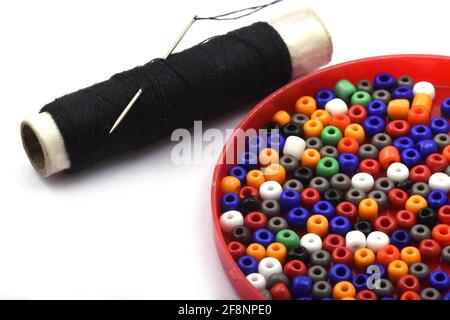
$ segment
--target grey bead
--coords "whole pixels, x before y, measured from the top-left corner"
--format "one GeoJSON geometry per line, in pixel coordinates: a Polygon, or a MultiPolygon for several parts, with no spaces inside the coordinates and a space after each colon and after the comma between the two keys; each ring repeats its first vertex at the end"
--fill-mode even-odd
{"type": "Polygon", "coordinates": [[[276,273],[271,275],[270,275],[267,281],[266,287],[270,290],[275,284],[282,283],[286,285],[288,288],[290,285],[290,281],[288,277],[283,273],[276,273]]]}
{"type": "Polygon", "coordinates": [[[448,166],[445,171],[446,174],[449,175],[450,175],[450,166],[448,166]]]}
{"type": "Polygon", "coordinates": [[[339,156],[339,153],[336,147],[330,146],[323,146],[319,151],[321,158],[325,157],[329,157],[336,158],[339,156]]]}
{"type": "Polygon", "coordinates": [[[386,193],[380,190],[373,190],[375,191],[371,191],[368,195],[368,198],[370,198],[374,199],[377,203],[379,208],[381,208],[381,209],[386,207],[388,203],[388,199],[386,193]]]}
{"type": "Polygon", "coordinates": [[[324,281],[318,281],[313,284],[312,291],[312,297],[315,299],[321,299],[326,298],[331,296],[332,291],[332,287],[328,282],[324,281]]]}
{"type": "Polygon", "coordinates": [[[315,188],[320,194],[322,194],[330,188],[330,184],[327,179],[323,177],[317,176],[310,180],[309,187],[315,188]]]}
{"type": "Polygon", "coordinates": [[[360,202],[366,198],[366,194],[363,190],[354,188],[348,190],[345,196],[346,201],[353,203],[356,206],[358,206],[360,202]]]}
{"type": "Polygon", "coordinates": [[[447,263],[445,264],[450,264],[450,245],[449,245],[445,247],[444,247],[441,252],[441,256],[442,262],[447,263]]]}
{"type": "Polygon", "coordinates": [[[326,268],[322,266],[318,265],[313,265],[315,266],[311,266],[308,270],[308,275],[312,280],[314,282],[322,281],[326,281],[328,278],[328,273],[326,268]]]}
{"type": "Polygon", "coordinates": [[[267,224],[267,228],[275,234],[282,230],[284,230],[288,228],[289,226],[287,222],[284,218],[280,217],[273,217],[269,219],[267,224]]]}
{"type": "Polygon", "coordinates": [[[431,232],[430,228],[425,225],[421,224],[416,224],[410,229],[409,234],[411,236],[411,240],[415,243],[420,243],[422,240],[427,239],[431,237],[431,232]]]}
{"type": "Polygon", "coordinates": [[[272,296],[269,290],[265,289],[261,290],[260,292],[266,299],[271,300],[272,300],[272,296]]]}
{"type": "Polygon", "coordinates": [[[378,133],[373,136],[371,140],[372,145],[373,145],[379,150],[383,149],[383,148],[392,144],[392,138],[388,135],[385,133],[378,133]]]}
{"type": "Polygon", "coordinates": [[[304,190],[303,185],[299,180],[294,179],[290,179],[285,182],[283,186],[283,189],[288,190],[286,189],[295,190],[299,192],[299,193],[304,190]]]}
{"type": "Polygon", "coordinates": [[[426,197],[431,190],[431,189],[427,183],[423,182],[417,182],[416,184],[415,182],[411,188],[411,195],[418,195],[422,196],[426,198],[426,197]]]}
{"type": "Polygon", "coordinates": [[[280,206],[278,201],[276,200],[264,200],[261,205],[261,211],[269,218],[278,216],[280,213],[280,206]]]}
{"type": "Polygon", "coordinates": [[[317,137],[309,137],[311,138],[307,138],[305,141],[306,146],[304,147],[307,149],[309,148],[314,149],[319,151],[323,146],[323,143],[321,139],[317,137]]]}
{"type": "Polygon", "coordinates": [[[374,88],[373,87],[372,83],[369,80],[365,79],[361,79],[356,85],[357,91],[364,91],[370,93],[372,93],[374,88]]]}
{"type": "Polygon", "coordinates": [[[317,265],[327,268],[330,266],[331,258],[331,257],[330,253],[324,250],[317,250],[312,253],[310,257],[310,265],[314,266],[317,265]]]}
{"type": "Polygon", "coordinates": [[[401,75],[397,80],[397,86],[402,87],[404,87],[413,88],[414,84],[414,82],[412,78],[410,76],[406,75],[401,75]]]}
{"type": "Polygon", "coordinates": [[[375,181],[374,188],[376,190],[378,190],[383,192],[387,194],[391,189],[395,188],[395,186],[394,182],[390,179],[386,177],[381,177],[383,178],[379,178],[375,181]]]}
{"type": "Polygon", "coordinates": [[[422,263],[413,263],[409,268],[409,273],[417,277],[419,281],[424,281],[429,277],[430,273],[429,267],[426,264],[422,263]]]}
{"type": "Polygon", "coordinates": [[[450,145],[450,137],[448,134],[444,133],[440,133],[436,135],[435,135],[433,139],[436,144],[437,145],[439,150],[443,150],[447,145],[450,145]]]}
{"type": "Polygon", "coordinates": [[[380,89],[381,90],[377,90],[372,93],[372,99],[375,100],[380,100],[388,104],[391,99],[391,95],[389,91],[380,89]]]}
{"type": "Polygon", "coordinates": [[[358,156],[361,160],[368,159],[373,159],[378,160],[378,156],[379,152],[377,148],[374,145],[370,144],[364,144],[362,145],[361,145],[358,151],[358,156]]]}
{"type": "Polygon", "coordinates": [[[283,155],[280,159],[279,163],[284,167],[286,172],[289,173],[291,173],[295,171],[299,166],[299,161],[294,157],[290,155],[283,155]]]}
{"type": "Polygon", "coordinates": [[[431,288],[426,288],[421,291],[420,294],[422,300],[441,300],[441,295],[439,291],[435,289],[430,287],[431,288]]]}
{"type": "Polygon", "coordinates": [[[292,116],[291,121],[298,124],[303,128],[303,126],[310,118],[306,115],[299,113],[297,113],[292,116]]]}
{"type": "Polygon", "coordinates": [[[346,175],[342,173],[338,173],[334,175],[333,175],[330,180],[330,184],[332,188],[337,189],[342,191],[346,191],[350,189],[351,187],[351,179],[346,175]]]}
{"type": "Polygon", "coordinates": [[[372,289],[375,294],[380,298],[392,296],[392,295],[394,291],[394,287],[391,281],[390,281],[386,279],[380,279],[379,282],[376,283],[374,288],[372,289]]]}

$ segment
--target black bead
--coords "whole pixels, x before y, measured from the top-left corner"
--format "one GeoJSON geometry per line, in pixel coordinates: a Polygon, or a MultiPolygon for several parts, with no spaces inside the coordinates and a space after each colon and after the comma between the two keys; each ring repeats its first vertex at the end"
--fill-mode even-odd
{"type": "Polygon", "coordinates": [[[287,255],[287,259],[288,261],[295,260],[299,260],[305,263],[306,265],[309,261],[309,257],[310,257],[309,253],[305,247],[301,246],[290,248],[287,255]]]}
{"type": "Polygon", "coordinates": [[[248,214],[250,212],[256,211],[260,211],[261,206],[258,200],[255,196],[248,196],[243,199],[240,204],[240,212],[244,215],[248,214]]]}
{"type": "Polygon", "coordinates": [[[231,240],[239,242],[246,246],[250,244],[252,240],[252,236],[250,231],[248,227],[244,226],[237,226],[232,229],[231,236],[231,240]]]}
{"type": "Polygon", "coordinates": [[[324,192],[324,200],[326,200],[330,202],[335,206],[339,204],[340,202],[344,201],[344,193],[340,190],[332,188],[331,188],[324,192]]]}
{"type": "Polygon", "coordinates": [[[298,123],[292,122],[290,122],[288,123],[282,127],[280,133],[285,137],[294,136],[301,137],[302,133],[302,128],[298,123]]]}
{"type": "Polygon", "coordinates": [[[311,168],[307,167],[298,167],[294,172],[293,176],[295,179],[300,181],[304,186],[308,186],[311,180],[314,176],[314,172],[311,168]]]}
{"type": "Polygon", "coordinates": [[[355,223],[353,227],[354,229],[362,232],[366,237],[374,230],[372,225],[369,221],[365,220],[360,220],[356,222],[355,223]]]}
{"type": "Polygon", "coordinates": [[[403,190],[407,192],[411,189],[412,185],[412,182],[410,180],[406,180],[402,182],[399,182],[395,183],[395,187],[403,190]]]}
{"type": "Polygon", "coordinates": [[[267,134],[274,133],[270,131],[279,131],[280,129],[280,127],[278,123],[274,122],[270,122],[266,124],[263,128],[263,129],[267,130],[267,134]]]}
{"type": "Polygon", "coordinates": [[[417,214],[417,224],[421,224],[425,225],[431,229],[437,224],[437,215],[435,210],[431,208],[427,207],[419,210],[417,214]]]}

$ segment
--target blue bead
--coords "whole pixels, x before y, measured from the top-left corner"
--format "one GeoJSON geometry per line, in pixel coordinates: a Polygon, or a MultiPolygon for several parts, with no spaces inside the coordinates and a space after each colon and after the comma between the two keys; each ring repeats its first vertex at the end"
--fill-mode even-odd
{"type": "Polygon", "coordinates": [[[326,104],[326,103],[335,98],[336,98],[336,94],[332,91],[327,89],[323,89],[317,92],[315,97],[317,105],[320,108],[324,108],[326,104]]]}
{"type": "Polygon", "coordinates": [[[398,300],[392,297],[385,297],[380,300],[398,300]]]}
{"type": "Polygon", "coordinates": [[[320,300],[335,300],[333,298],[327,297],[322,299],[320,300]]]}
{"type": "Polygon", "coordinates": [[[399,87],[395,89],[394,89],[392,93],[392,99],[406,99],[410,101],[412,101],[414,97],[414,94],[412,89],[407,87],[399,87]]]}
{"type": "Polygon", "coordinates": [[[400,137],[396,139],[395,139],[393,143],[393,146],[397,148],[399,152],[401,152],[406,149],[409,148],[413,148],[415,147],[415,143],[411,138],[407,137],[400,137]]]}
{"type": "Polygon", "coordinates": [[[286,220],[290,227],[293,228],[302,228],[306,227],[306,225],[307,221],[310,216],[308,210],[302,207],[297,207],[297,208],[290,209],[286,215],[286,220]]]}
{"type": "Polygon", "coordinates": [[[367,281],[369,277],[369,275],[365,274],[356,274],[353,278],[352,283],[354,286],[357,292],[368,289],[367,288],[367,281]]]}
{"type": "Polygon", "coordinates": [[[448,300],[446,301],[450,300],[450,292],[449,292],[443,296],[443,300],[448,300]]]}
{"type": "Polygon", "coordinates": [[[245,275],[249,275],[249,274],[258,272],[258,263],[257,261],[254,257],[245,255],[238,259],[238,266],[245,275]]]}
{"type": "Polygon", "coordinates": [[[366,136],[371,137],[378,133],[384,132],[385,126],[385,121],[382,117],[374,115],[367,117],[363,122],[362,125],[364,129],[366,136]]]}
{"type": "Polygon", "coordinates": [[[259,154],[259,153],[262,149],[266,148],[267,144],[267,139],[264,137],[260,135],[254,135],[249,137],[247,143],[248,147],[248,151],[253,152],[259,154]]]}
{"type": "Polygon", "coordinates": [[[378,116],[384,118],[386,117],[387,113],[387,106],[385,102],[381,100],[372,100],[368,105],[366,108],[367,112],[369,116],[378,116]]]}
{"type": "Polygon", "coordinates": [[[227,193],[222,196],[221,203],[222,212],[224,212],[232,210],[238,210],[239,208],[240,200],[237,194],[231,193],[227,193]]]}
{"type": "Polygon", "coordinates": [[[390,244],[394,245],[400,250],[407,246],[411,245],[411,238],[409,234],[406,230],[401,229],[397,229],[391,234],[390,239],[390,244]]]}
{"type": "Polygon", "coordinates": [[[435,189],[430,192],[427,196],[427,202],[428,206],[436,210],[445,205],[447,205],[448,201],[448,197],[446,192],[440,189],[435,189]]]}
{"type": "Polygon", "coordinates": [[[346,265],[341,263],[337,263],[332,266],[329,270],[328,275],[330,281],[334,284],[338,282],[345,281],[353,282],[352,281],[353,276],[352,274],[352,270],[346,265]]]}
{"type": "Polygon", "coordinates": [[[237,178],[242,183],[246,183],[247,170],[242,166],[232,166],[228,172],[228,175],[237,178]]]}
{"type": "Polygon", "coordinates": [[[314,300],[310,297],[302,297],[297,299],[295,300],[314,300]]]}
{"type": "Polygon", "coordinates": [[[359,164],[359,160],[357,156],[351,153],[343,153],[339,155],[338,160],[341,172],[350,176],[356,173],[358,169],[359,164]]]}
{"type": "Polygon", "coordinates": [[[375,76],[374,82],[374,86],[376,90],[381,89],[390,91],[394,89],[396,85],[396,81],[394,77],[391,74],[387,73],[380,73],[375,76]]]}
{"type": "Polygon", "coordinates": [[[271,243],[275,241],[275,236],[270,230],[263,228],[256,230],[253,235],[252,240],[253,243],[258,243],[264,246],[265,247],[269,246],[271,243]]]}
{"type": "Polygon", "coordinates": [[[279,201],[281,209],[285,212],[287,212],[292,209],[299,206],[301,201],[300,194],[297,190],[288,189],[282,191],[279,201]]]}
{"type": "Polygon", "coordinates": [[[332,203],[328,201],[324,200],[322,200],[315,203],[312,208],[312,212],[313,214],[322,215],[326,217],[329,220],[333,217],[335,213],[335,209],[332,203]]]}
{"type": "Polygon", "coordinates": [[[281,134],[275,133],[273,134],[269,134],[267,140],[267,146],[275,150],[279,153],[283,151],[284,146],[285,142],[285,138],[281,134]]]}
{"type": "Polygon", "coordinates": [[[432,134],[431,130],[428,126],[419,124],[421,125],[416,125],[411,128],[410,133],[411,138],[416,142],[427,139],[432,139],[432,134]]]}
{"type": "Polygon", "coordinates": [[[406,148],[408,149],[404,149],[401,153],[401,160],[407,167],[411,168],[414,166],[421,164],[422,160],[421,154],[416,149],[412,148],[406,148]]]}
{"type": "Polygon", "coordinates": [[[307,276],[295,276],[292,282],[291,289],[291,290],[293,297],[296,298],[306,297],[310,294],[312,287],[313,283],[311,278],[307,276]]]}
{"type": "Polygon", "coordinates": [[[348,218],[341,216],[337,216],[333,218],[330,220],[329,233],[338,234],[344,236],[352,229],[352,225],[348,218]]]}
{"type": "Polygon", "coordinates": [[[450,117],[450,98],[446,98],[441,104],[441,109],[440,107],[441,113],[441,114],[444,118],[449,119],[450,117]]]}
{"type": "Polygon", "coordinates": [[[258,166],[258,156],[256,153],[252,152],[243,152],[240,156],[238,160],[238,164],[239,164],[243,167],[249,171],[257,168],[258,166]]]}
{"type": "Polygon", "coordinates": [[[438,149],[436,143],[434,142],[435,141],[430,139],[426,139],[416,143],[416,148],[420,153],[423,158],[425,158],[430,154],[438,152],[438,149]]]}
{"type": "Polygon", "coordinates": [[[366,270],[366,273],[370,275],[374,273],[373,272],[369,272],[375,268],[372,267],[376,266],[376,270],[380,272],[380,277],[384,279],[386,279],[388,276],[387,270],[382,264],[378,263],[374,263],[374,264],[369,265],[366,270]]]}
{"type": "Polygon", "coordinates": [[[450,277],[446,271],[442,270],[436,270],[431,273],[429,277],[429,282],[430,286],[441,292],[446,291],[450,289],[450,277]]]}
{"type": "Polygon", "coordinates": [[[450,126],[448,122],[445,118],[439,117],[434,117],[430,122],[430,127],[433,134],[434,135],[441,133],[448,133],[450,129],[450,126]]]}

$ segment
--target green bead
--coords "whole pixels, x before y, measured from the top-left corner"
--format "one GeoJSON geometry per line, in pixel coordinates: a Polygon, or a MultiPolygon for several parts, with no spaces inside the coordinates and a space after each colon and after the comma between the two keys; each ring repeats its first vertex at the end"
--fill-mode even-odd
{"type": "Polygon", "coordinates": [[[316,167],[316,174],[323,177],[327,178],[331,178],[331,177],[339,172],[339,164],[337,160],[333,158],[329,157],[323,157],[318,163],[316,167]]]}
{"type": "Polygon", "coordinates": [[[323,141],[324,145],[328,145],[335,146],[337,145],[339,141],[343,136],[341,132],[337,127],[333,126],[327,126],[322,130],[321,135],[321,140],[323,141]]]}
{"type": "Polygon", "coordinates": [[[365,107],[370,103],[372,99],[370,94],[368,92],[362,91],[358,91],[354,93],[351,98],[351,104],[354,105],[358,104],[363,106],[365,107]]]}
{"type": "Polygon", "coordinates": [[[276,242],[282,243],[285,247],[289,249],[290,248],[297,247],[300,243],[300,239],[296,232],[287,229],[279,231],[276,235],[276,242]]]}
{"type": "Polygon", "coordinates": [[[343,99],[341,100],[347,101],[357,90],[355,86],[349,81],[345,79],[341,79],[343,80],[338,81],[335,86],[335,90],[334,90],[338,98],[343,99]]]}

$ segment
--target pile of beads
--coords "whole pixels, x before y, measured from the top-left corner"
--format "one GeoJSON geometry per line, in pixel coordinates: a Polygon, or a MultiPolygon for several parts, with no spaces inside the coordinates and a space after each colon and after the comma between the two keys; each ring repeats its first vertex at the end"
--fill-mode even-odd
{"type": "Polygon", "coordinates": [[[268,299],[290,299],[309,300],[313,299],[372,300],[382,299],[423,300],[450,299],[450,203],[449,199],[450,185],[450,97],[441,103],[441,116],[431,117],[436,88],[430,83],[423,81],[415,83],[410,76],[395,77],[387,73],[380,73],[371,81],[364,79],[355,84],[344,79],[337,82],[334,90],[322,89],[313,96],[302,96],[295,103],[295,115],[282,110],[277,111],[263,133],[248,138],[245,152],[239,155],[238,165],[232,166],[227,175],[221,179],[220,186],[222,192],[220,226],[228,242],[228,250],[249,282],[268,299]]]}

